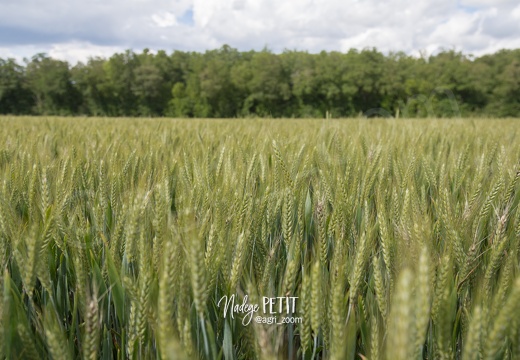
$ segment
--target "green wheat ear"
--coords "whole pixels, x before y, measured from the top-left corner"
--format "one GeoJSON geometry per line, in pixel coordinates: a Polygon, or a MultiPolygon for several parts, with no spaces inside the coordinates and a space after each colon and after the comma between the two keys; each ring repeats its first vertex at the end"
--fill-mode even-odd
{"type": "Polygon", "coordinates": [[[412,299],[413,277],[411,270],[405,268],[399,276],[398,282],[392,305],[389,321],[389,331],[386,346],[387,359],[411,359],[414,355],[414,343],[417,332],[413,328],[413,303],[412,299]]]}
{"type": "Polygon", "coordinates": [[[0,282],[0,357],[11,359],[39,358],[248,359],[513,359],[520,358],[519,281],[520,219],[519,124],[512,120],[496,121],[481,119],[466,121],[433,120],[283,120],[217,121],[164,119],[41,118],[1,117],[0,122],[0,258],[4,276],[0,282]],[[248,294],[249,302],[261,304],[263,297],[298,296],[296,314],[282,314],[294,323],[242,325],[244,314],[224,317],[218,300],[235,293],[239,304],[248,294]]]}
{"type": "Polygon", "coordinates": [[[511,320],[511,316],[519,311],[520,311],[520,278],[517,278],[511,292],[508,297],[505,304],[500,311],[494,320],[489,332],[487,333],[488,337],[485,341],[484,350],[484,358],[489,359],[494,359],[502,356],[504,349],[504,342],[512,341],[507,338],[507,337],[513,329],[512,326],[518,326],[518,324],[511,320]]]}
{"type": "Polygon", "coordinates": [[[86,359],[93,360],[98,358],[98,350],[100,334],[101,327],[100,326],[99,310],[98,305],[98,300],[96,295],[93,295],[92,297],[86,305],[85,316],[85,332],[83,344],[83,358],[86,359]]]}
{"type": "Polygon", "coordinates": [[[429,325],[432,293],[431,288],[432,282],[430,278],[431,274],[431,267],[429,251],[427,247],[423,247],[419,258],[418,271],[416,281],[416,297],[415,322],[417,326],[416,355],[419,357],[422,355],[425,341],[427,337],[429,325]]]}
{"type": "Polygon", "coordinates": [[[478,359],[482,359],[482,330],[483,326],[482,319],[482,311],[480,306],[476,306],[472,313],[469,330],[468,329],[466,344],[463,351],[463,360],[478,359]]]}

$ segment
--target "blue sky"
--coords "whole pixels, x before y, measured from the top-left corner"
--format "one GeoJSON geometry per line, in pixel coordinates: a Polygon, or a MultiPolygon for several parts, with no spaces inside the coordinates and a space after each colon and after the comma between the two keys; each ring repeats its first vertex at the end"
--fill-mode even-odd
{"type": "Polygon", "coordinates": [[[89,0],[78,3],[68,0],[1,0],[0,5],[0,58],[12,57],[20,59],[42,52],[71,62],[84,61],[90,56],[109,56],[115,52],[131,48],[138,51],[144,48],[152,49],[201,51],[218,48],[224,44],[243,50],[269,48],[277,53],[286,49],[307,50],[314,53],[323,50],[346,51],[351,48],[376,47],[383,51],[404,51],[410,54],[433,53],[443,48],[460,50],[477,56],[504,48],[520,48],[520,3],[516,0],[469,0],[447,1],[420,0],[413,2],[398,0],[379,1],[371,0],[181,0],[174,1],[154,0],[89,0]]]}

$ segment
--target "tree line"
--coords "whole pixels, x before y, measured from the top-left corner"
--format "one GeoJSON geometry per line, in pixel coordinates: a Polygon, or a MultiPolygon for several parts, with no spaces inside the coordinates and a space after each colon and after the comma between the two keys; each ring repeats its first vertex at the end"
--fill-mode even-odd
{"type": "Polygon", "coordinates": [[[520,50],[504,50],[477,58],[454,50],[447,50],[431,56],[414,57],[401,52],[384,54],[376,49],[352,50],[345,52],[321,52],[316,54],[300,51],[286,51],[277,55],[268,50],[242,52],[226,45],[221,48],[203,53],[176,51],[169,54],[163,50],[153,53],[146,49],[139,54],[130,50],[115,54],[109,58],[94,58],[72,65],[65,61],[54,59],[44,54],[38,54],[20,64],[13,59],[0,59],[0,114],[115,116],[234,117],[260,116],[265,117],[340,117],[357,116],[361,114],[417,117],[484,116],[501,117],[520,116],[520,50]]]}

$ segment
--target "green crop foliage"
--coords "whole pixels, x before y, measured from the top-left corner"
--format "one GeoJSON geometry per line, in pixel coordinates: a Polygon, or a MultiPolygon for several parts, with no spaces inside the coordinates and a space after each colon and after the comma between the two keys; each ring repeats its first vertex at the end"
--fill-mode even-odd
{"type": "Polygon", "coordinates": [[[520,224],[520,123],[516,120],[373,120],[200,120],[0,117],[0,289],[0,357],[10,359],[198,359],[520,359],[520,281],[519,270],[520,224]],[[297,296],[295,315],[301,323],[277,325],[254,322],[243,326],[244,314],[225,316],[219,301],[234,294],[239,305],[247,294],[250,304],[261,304],[263,297],[297,296]]]}

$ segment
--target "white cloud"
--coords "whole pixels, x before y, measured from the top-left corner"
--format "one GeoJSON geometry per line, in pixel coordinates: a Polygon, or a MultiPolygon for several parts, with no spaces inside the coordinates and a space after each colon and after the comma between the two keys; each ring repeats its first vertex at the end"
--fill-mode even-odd
{"type": "Polygon", "coordinates": [[[177,24],[177,21],[175,15],[170,12],[166,12],[163,14],[155,14],[151,16],[151,18],[156,25],[160,27],[169,27],[173,26],[177,24]]]}
{"type": "Polygon", "coordinates": [[[92,57],[104,57],[106,58],[117,52],[121,52],[125,50],[124,48],[116,46],[99,46],[84,42],[70,42],[72,43],[58,44],[53,45],[48,52],[49,56],[58,59],[70,61],[72,64],[92,57]]]}
{"type": "Polygon", "coordinates": [[[171,50],[175,49],[200,51],[217,48],[225,44],[244,50],[260,49],[266,46],[275,51],[286,49],[298,49],[311,51],[334,50],[346,51],[350,48],[376,47],[383,51],[403,51],[414,54],[423,49],[430,53],[443,48],[453,48],[477,55],[492,52],[498,49],[519,47],[520,34],[520,6],[516,0],[462,0],[458,2],[447,0],[410,2],[403,0],[390,0],[383,2],[376,0],[302,0],[297,2],[290,0],[147,0],[132,1],[116,0],[93,0],[77,3],[66,0],[3,0],[0,4],[0,56],[29,57],[39,50],[71,61],[84,60],[90,56],[107,56],[120,49],[132,48],[137,50],[144,48],[171,50]]]}
{"type": "Polygon", "coordinates": [[[512,15],[514,19],[520,20],[520,4],[512,11],[512,15]]]}
{"type": "Polygon", "coordinates": [[[96,45],[86,42],[80,42],[74,41],[60,44],[44,45],[34,46],[36,45],[16,46],[10,48],[0,47],[0,58],[14,58],[20,63],[22,63],[24,58],[29,59],[36,54],[41,53],[46,53],[53,58],[68,61],[74,64],[80,61],[85,61],[92,57],[104,57],[106,58],[117,52],[123,52],[126,48],[115,46],[102,46],[96,45]]]}
{"type": "Polygon", "coordinates": [[[517,0],[461,0],[460,2],[463,6],[478,7],[499,6],[513,6],[517,4],[517,0]]]}

